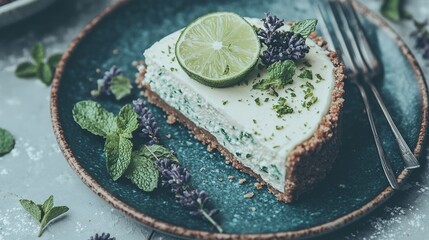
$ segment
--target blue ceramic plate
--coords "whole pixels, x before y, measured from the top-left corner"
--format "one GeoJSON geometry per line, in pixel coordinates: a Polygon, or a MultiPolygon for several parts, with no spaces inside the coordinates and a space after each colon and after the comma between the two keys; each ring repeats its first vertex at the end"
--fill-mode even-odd
{"type": "MultiPolygon", "coordinates": [[[[328,177],[313,191],[294,204],[279,203],[266,189],[255,190],[254,179],[226,164],[218,152],[209,153],[204,145],[195,140],[188,130],[179,124],[167,125],[165,113],[155,107],[151,107],[161,129],[161,142],[176,152],[183,165],[187,166],[193,174],[192,185],[209,192],[215,207],[221,210],[221,223],[226,233],[219,234],[207,224],[189,217],[188,212],[179,206],[170,193],[160,188],[152,193],[142,192],[127,180],[113,181],[106,171],[102,139],[83,130],[73,121],[72,106],[80,100],[92,99],[89,92],[97,86],[95,80],[103,75],[94,71],[98,68],[104,71],[114,65],[122,67],[127,76],[134,79],[136,71],[131,62],[142,58],[142,52],[160,38],[186,25],[199,16],[212,11],[233,11],[243,16],[262,17],[265,10],[292,21],[314,16],[309,1],[216,0],[147,0],[140,1],[122,2],[111,7],[87,26],[72,43],[62,60],[56,74],[52,89],[51,107],[54,130],[65,157],[84,182],[96,193],[119,210],[149,226],[167,233],[184,237],[215,238],[237,238],[238,233],[243,239],[280,237],[287,238],[297,238],[313,236],[337,229],[373,210],[393,194],[381,168],[360,97],[352,86],[346,86],[346,100],[343,118],[344,129],[343,146],[337,162],[328,177]],[[240,186],[235,179],[232,183],[226,178],[230,175],[248,180],[240,186]],[[253,191],[256,195],[251,199],[245,199],[243,195],[253,191]],[[171,139],[166,138],[167,133],[172,135],[171,139]],[[120,54],[112,55],[114,49],[120,54]],[[253,206],[257,211],[250,211],[253,206]]],[[[421,72],[409,50],[394,32],[378,17],[360,5],[356,5],[372,44],[384,67],[385,75],[377,84],[396,123],[416,155],[420,154],[425,134],[427,115],[427,89],[421,72]]],[[[397,147],[381,113],[376,111],[375,116],[387,155],[401,183],[411,173],[405,170],[397,147]]],[[[138,97],[139,93],[135,89],[133,96],[119,102],[109,98],[96,99],[105,107],[115,113],[125,104],[138,97]]]]}
{"type": "Polygon", "coordinates": [[[12,24],[30,16],[44,9],[54,2],[56,0],[17,0],[7,4],[0,7],[0,27],[3,27],[12,24]]]}

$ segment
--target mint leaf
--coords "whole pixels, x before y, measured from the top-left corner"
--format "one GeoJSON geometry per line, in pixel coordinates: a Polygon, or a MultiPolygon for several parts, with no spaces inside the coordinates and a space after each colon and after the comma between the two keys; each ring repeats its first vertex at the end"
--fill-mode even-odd
{"type": "Polygon", "coordinates": [[[36,63],[42,63],[45,57],[45,49],[42,43],[41,42],[37,42],[33,47],[31,51],[31,55],[36,63]]]}
{"type": "Polygon", "coordinates": [[[127,77],[121,75],[113,77],[112,82],[112,86],[111,84],[110,89],[114,95],[117,101],[118,100],[119,100],[131,93],[132,86],[130,81],[127,77]]]}
{"type": "Polygon", "coordinates": [[[129,166],[125,176],[133,182],[138,187],[144,191],[148,192],[152,191],[156,188],[158,184],[159,172],[153,160],[141,151],[136,151],[132,153],[131,162],[129,166]]]}
{"type": "Polygon", "coordinates": [[[12,134],[8,131],[6,129],[0,128],[0,156],[2,156],[8,153],[13,150],[15,143],[15,141],[12,134]]]}
{"type": "Polygon", "coordinates": [[[121,108],[121,109],[117,117],[116,118],[116,123],[119,130],[123,137],[130,138],[132,138],[132,134],[138,127],[138,117],[135,111],[134,110],[132,105],[128,104],[121,108]]]}
{"type": "Polygon", "coordinates": [[[54,200],[52,194],[43,204],[41,207],[41,210],[42,208],[44,214],[45,214],[51,210],[54,204],[54,200]]]}
{"type": "Polygon", "coordinates": [[[313,74],[311,70],[306,69],[297,77],[304,79],[308,79],[312,80],[313,78],[313,74]]]}
{"type": "Polygon", "coordinates": [[[42,216],[42,211],[37,204],[36,205],[33,201],[25,199],[24,199],[19,200],[19,201],[21,205],[36,221],[40,223],[42,216]]]}
{"type": "Polygon", "coordinates": [[[167,158],[174,162],[180,163],[179,162],[175,155],[168,149],[160,145],[154,144],[152,145],[148,145],[144,146],[139,149],[140,154],[142,154],[148,157],[153,161],[158,160],[155,158],[167,158]]]}
{"type": "Polygon", "coordinates": [[[43,63],[39,63],[37,69],[37,77],[44,83],[49,86],[51,84],[52,80],[53,77],[52,72],[48,64],[41,62],[43,63]]]}
{"type": "Polygon", "coordinates": [[[46,212],[40,224],[40,227],[38,236],[39,238],[42,234],[44,230],[51,221],[67,212],[69,209],[68,207],[64,206],[59,206],[51,208],[47,213],[46,212]]]}
{"type": "Polygon", "coordinates": [[[303,20],[296,23],[291,27],[291,30],[292,32],[301,34],[303,37],[307,37],[313,32],[316,30],[317,20],[318,19],[305,19],[307,20],[303,20]]]}
{"type": "Polygon", "coordinates": [[[291,60],[285,60],[287,61],[280,62],[276,62],[269,66],[267,70],[269,79],[274,80],[276,80],[280,82],[280,86],[284,86],[293,82],[292,77],[295,75],[296,67],[295,63],[291,60]]]}
{"type": "Polygon", "coordinates": [[[52,71],[56,71],[55,70],[62,56],[62,54],[54,54],[49,57],[47,62],[50,67],[52,71]]]}
{"type": "Polygon", "coordinates": [[[132,151],[132,142],[126,138],[116,134],[113,134],[108,136],[105,143],[106,165],[109,173],[114,181],[118,180],[124,173],[130,164],[132,151]]]}
{"type": "Polygon", "coordinates": [[[380,11],[383,16],[392,21],[399,21],[401,18],[401,0],[384,0],[380,11]]]}
{"type": "Polygon", "coordinates": [[[23,79],[30,78],[35,78],[37,75],[37,66],[34,64],[30,62],[24,62],[20,64],[19,64],[15,70],[15,75],[19,78],[25,78],[23,79]]]}
{"type": "Polygon", "coordinates": [[[106,138],[110,135],[116,132],[117,128],[114,115],[101,107],[101,105],[93,101],[81,101],[76,103],[72,111],[75,122],[79,124],[81,128],[87,130],[92,133],[99,136],[106,138]]]}

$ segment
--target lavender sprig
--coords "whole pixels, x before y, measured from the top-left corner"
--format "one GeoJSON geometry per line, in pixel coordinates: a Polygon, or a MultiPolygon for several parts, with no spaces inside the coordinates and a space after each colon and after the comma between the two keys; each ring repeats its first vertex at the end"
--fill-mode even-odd
{"type": "Polygon", "coordinates": [[[112,237],[111,238],[109,233],[106,233],[108,234],[102,233],[100,236],[98,233],[93,236],[91,236],[89,240],[116,240],[116,238],[112,237]]]}
{"type": "Polygon", "coordinates": [[[148,143],[150,144],[150,145],[159,143],[158,136],[159,129],[157,125],[156,121],[152,114],[151,110],[147,107],[145,102],[142,99],[138,99],[133,101],[134,109],[138,116],[139,124],[139,125],[142,129],[142,135],[143,137],[147,137],[150,139],[148,143]]]}
{"type": "Polygon", "coordinates": [[[122,70],[119,68],[115,66],[112,66],[110,70],[105,72],[103,77],[102,79],[98,79],[97,82],[98,87],[97,90],[95,90],[91,91],[91,95],[95,97],[101,95],[108,95],[108,96],[112,94],[112,90],[111,92],[110,87],[112,84],[112,80],[113,78],[122,74],[122,70]]]}
{"type": "Polygon", "coordinates": [[[266,13],[265,18],[262,19],[263,23],[263,27],[258,30],[258,35],[262,43],[266,45],[267,49],[263,51],[261,57],[261,61],[266,67],[276,62],[288,60],[298,60],[304,58],[305,54],[309,52],[309,47],[305,43],[305,37],[300,34],[289,31],[278,31],[278,29],[284,25],[284,21],[279,19],[275,16],[271,16],[270,13],[266,13]]]}
{"type": "Polygon", "coordinates": [[[203,191],[197,189],[193,189],[188,185],[191,176],[187,169],[174,162],[170,160],[165,158],[159,159],[157,158],[156,164],[161,175],[162,186],[171,188],[171,190],[175,195],[177,203],[178,202],[184,207],[190,210],[189,214],[209,222],[220,232],[223,232],[223,230],[219,225],[214,218],[219,212],[217,209],[212,209],[208,206],[209,198],[207,193],[203,191]]]}

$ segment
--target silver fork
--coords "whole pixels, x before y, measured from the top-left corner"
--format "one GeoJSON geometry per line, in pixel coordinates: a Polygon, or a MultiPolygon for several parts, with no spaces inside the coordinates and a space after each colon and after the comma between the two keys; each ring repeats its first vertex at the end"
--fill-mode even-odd
{"type": "Polygon", "coordinates": [[[369,45],[355,11],[349,0],[337,1],[329,1],[324,15],[323,12],[323,1],[317,1],[316,13],[318,16],[322,32],[330,47],[334,49],[334,42],[331,37],[328,26],[325,20],[326,19],[330,22],[335,36],[339,44],[342,59],[346,65],[348,77],[358,88],[363,100],[376,145],[378,154],[385,174],[389,182],[393,189],[400,189],[390,164],[386,159],[380,139],[377,132],[368,98],[363,84],[368,85],[381,108],[393,132],[399,147],[407,169],[418,168],[419,164],[400,133],[392,119],[378,91],[372,81],[377,76],[381,73],[381,68],[369,45]],[[343,24],[341,28],[339,21],[343,24]]]}

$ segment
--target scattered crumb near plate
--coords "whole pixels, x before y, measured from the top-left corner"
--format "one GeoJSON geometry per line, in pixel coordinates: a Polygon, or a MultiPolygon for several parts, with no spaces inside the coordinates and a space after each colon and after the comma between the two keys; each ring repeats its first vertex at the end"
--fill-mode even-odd
{"type": "Polygon", "coordinates": [[[175,116],[169,115],[168,115],[167,119],[167,123],[170,124],[174,124],[177,120],[175,116]]]}
{"type": "Polygon", "coordinates": [[[231,182],[233,182],[234,178],[234,176],[230,175],[229,177],[228,175],[228,180],[231,182]]]}
{"type": "Polygon", "coordinates": [[[260,188],[261,190],[263,186],[264,185],[258,182],[257,181],[254,185],[256,189],[260,190],[260,188]]]}
{"type": "Polygon", "coordinates": [[[95,69],[96,73],[100,73],[101,71],[101,69],[99,68],[97,68],[95,69]]]}
{"type": "Polygon", "coordinates": [[[245,193],[244,198],[248,198],[249,199],[253,198],[254,194],[255,193],[251,192],[246,194],[245,193]]]}
{"type": "Polygon", "coordinates": [[[228,165],[232,163],[228,160],[226,160],[225,163],[226,164],[228,165]]]}
{"type": "Polygon", "coordinates": [[[256,211],[256,207],[251,207],[251,209],[250,207],[251,211],[255,212],[256,211]]]}
{"type": "Polygon", "coordinates": [[[114,55],[118,55],[119,54],[119,50],[118,49],[114,49],[113,51],[112,49],[112,54],[114,55]]]}
{"type": "Polygon", "coordinates": [[[240,185],[246,182],[247,180],[244,178],[241,178],[241,180],[240,178],[238,182],[240,185]]]}
{"type": "Polygon", "coordinates": [[[166,134],[168,135],[165,135],[167,139],[171,139],[171,134],[166,134]]]}
{"type": "Polygon", "coordinates": [[[222,178],[217,179],[221,182],[223,182],[225,180],[222,178]]]}

